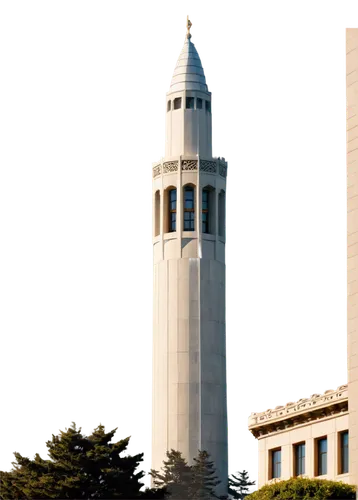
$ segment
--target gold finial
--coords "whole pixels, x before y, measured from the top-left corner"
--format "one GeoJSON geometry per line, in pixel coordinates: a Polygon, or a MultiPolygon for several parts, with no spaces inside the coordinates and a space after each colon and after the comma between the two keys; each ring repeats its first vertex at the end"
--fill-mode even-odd
{"type": "Polygon", "coordinates": [[[191,21],[189,20],[189,16],[187,16],[187,35],[186,35],[189,40],[191,37],[190,29],[192,25],[191,21]]]}

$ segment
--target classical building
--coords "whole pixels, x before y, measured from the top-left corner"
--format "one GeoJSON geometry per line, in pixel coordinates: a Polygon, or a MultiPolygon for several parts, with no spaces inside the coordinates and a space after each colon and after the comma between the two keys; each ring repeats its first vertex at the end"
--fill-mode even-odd
{"type": "Polygon", "coordinates": [[[211,97],[198,53],[191,39],[189,20],[188,31],[172,79],[165,105],[166,119],[165,157],[153,165],[153,245],[154,265],[153,390],[152,469],[160,470],[168,449],[180,450],[190,464],[200,449],[208,451],[214,461],[221,484],[217,493],[224,494],[227,490],[228,466],[227,431],[225,317],[225,207],[227,164],[224,158],[212,158],[212,120],[211,97]]]}
{"type": "Polygon", "coordinates": [[[336,391],[328,390],[323,395],[315,394],[308,398],[260,413],[253,413],[249,418],[249,429],[258,440],[259,448],[259,487],[274,479],[287,479],[294,476],[303,475],[310,477],[320,476],[325,478],[350,482],[348,458],[348,385],[342,385],[336,391]]]}
{"type": "Polygon", "coordinates": [[[358,29],[347,29],[346,38],[347,147],[347,233],[348,325],[347,331],[348,355],[348,385],[339,386],[336,391],[328,390],[323,395],[315,394],[307,399],[302,399],[295,403],[289,403],[261,413],[252,413],[249,419],[249,429],[258,440],[259,450],[259,487],[271,481],[302,475],[343,481],[352,484],[358,485],[358,261],[358,35],[358,29]]]}

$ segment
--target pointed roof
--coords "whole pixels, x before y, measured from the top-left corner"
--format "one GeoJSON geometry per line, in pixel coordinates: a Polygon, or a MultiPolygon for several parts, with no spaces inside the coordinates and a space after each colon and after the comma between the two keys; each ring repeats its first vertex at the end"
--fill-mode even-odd
{"type": "Polygon", "coordinates": [[[197,51],[194,44],[191,41],[191,36],[188,31],[183,48],[179,56],[170,85],[170,92],[186,90],[199,90],[208,92],[204,71],[197,51]]]}

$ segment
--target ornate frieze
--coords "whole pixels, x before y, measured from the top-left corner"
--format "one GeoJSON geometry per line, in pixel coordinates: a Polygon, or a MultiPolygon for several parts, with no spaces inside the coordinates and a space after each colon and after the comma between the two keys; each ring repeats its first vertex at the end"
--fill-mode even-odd
{"type": "Polygon", "coordinates": [[[219,163],[219,173],[221,176],[226,178],[227,174],[227,164],[220,162],[219,163]]]}
{"type": "Polygon", "coordinates": [[[336,390],[327,390],[323,395],[314,394],[309,398],[305,398],[301,399],[295,403],[290,402],[283,406],[277,406],[274,410],[270,409],[264,412],[258,413],[252,413],[249,419],[249,429],[255,437],[267,434],[281,430],[284,423],[284,427],[292,427],[307,422],[323,418],[338,413],[348,411],[348,385],[342,385],[336,390]]]}
{"type": "Polygon", "coordinates": [[[182,171],[196,171],[197,169],[198,161],[196,160],[183,160],[182,163],[182,171]]]}
{"type": "Polygon", "coordinates": [[[160,164],[153,166],[153,178],[154,178],[160,175],[161,173],[161,164],[160,164]]]}
{"type": "Polygon", "coordinates": [[[178,161],[167,161],[169,162],[164,162],[163,167],[163,174],[175,172],[178,170],[178,161]]]}
{"type": "Polygon", "coordinates": [[[200,171],[201,171],[209,173],[216,173],[216,163],[215,161],[201,160],[200,163],[200,171]]]}

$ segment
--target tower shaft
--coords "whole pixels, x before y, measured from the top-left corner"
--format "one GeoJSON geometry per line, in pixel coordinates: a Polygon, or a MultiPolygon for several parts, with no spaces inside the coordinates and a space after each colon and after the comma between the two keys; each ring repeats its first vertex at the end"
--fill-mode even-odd
{"type": "Polygon", "coordinates": [[[166,104],[166,157],[153,166],[153,245],[154,267],[153,356],[153,441],[152,468],[160,470],[169,449],[181,451],[190,465],[200,449],[209,452],[214,462],[221,485],[217,488],[220,494],[226,494],[228,478],[225,321],[225,206],[227,163],[222,159],[211,157],[211,95],[208,91],[200,59],[192,42],[187,37],[175,71],[166,104]]]}

